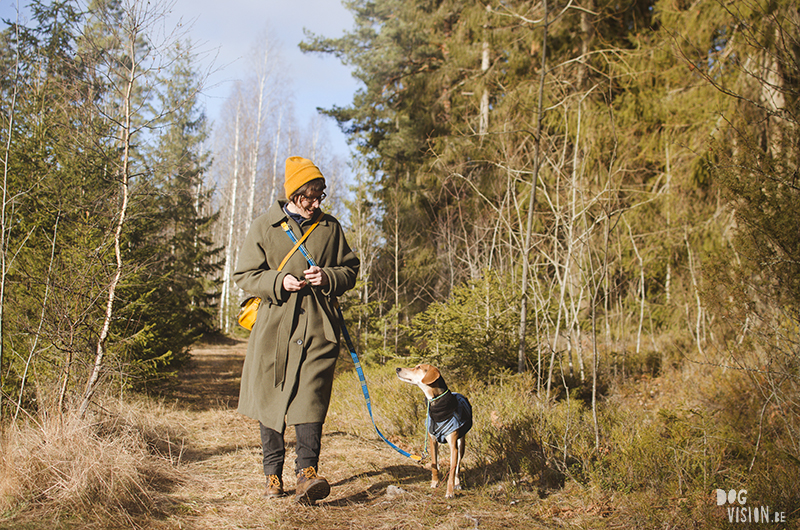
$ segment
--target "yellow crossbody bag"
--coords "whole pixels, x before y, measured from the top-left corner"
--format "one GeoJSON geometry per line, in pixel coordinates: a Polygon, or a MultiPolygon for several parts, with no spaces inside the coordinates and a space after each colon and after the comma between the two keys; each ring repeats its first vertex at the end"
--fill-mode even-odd
{"type": "MultiPolygon", "coordinates": [[[[261,297],[251,296],[242,302],[237,318],[238,323],[247,330],[251,330],[257,318],[257,312],[261,301],[261,297]]],[[[280,272],[288,260],[317,226],[320,221],[316,221],[297,242],[281,262],[277,270],[280,272]]]]}

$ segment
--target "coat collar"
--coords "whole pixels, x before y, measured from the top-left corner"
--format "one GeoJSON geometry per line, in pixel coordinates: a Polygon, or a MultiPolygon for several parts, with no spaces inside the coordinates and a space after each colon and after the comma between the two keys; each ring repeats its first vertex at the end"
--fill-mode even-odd
{"type": "MultiPolygon", "coordinates": [[[[283,222],[291,219],[284,210],[284,206],[288,202],[284,200],[276,200],[269,208],[267,212],[267,219],[271,226],[278,226],[283,222]]],[[[321,210],[318,210],[319,213],[312,219],[304,221],[304,225],[308,222],[314,222],[318,219],[320,220],[320,224],[327,225],[329,224],[329,215],[321,210]]]]}

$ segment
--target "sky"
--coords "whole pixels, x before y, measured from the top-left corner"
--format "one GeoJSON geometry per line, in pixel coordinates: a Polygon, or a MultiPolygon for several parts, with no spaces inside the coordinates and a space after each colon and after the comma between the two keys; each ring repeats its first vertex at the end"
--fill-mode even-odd
{"type": "MultiPolygon", "coordinates": [[[[318,107],[328,108],[334,105],[344,106],[350,103],[358,85],[347,67],[331,55],[303,54],[298,47],[304,36],[304,27],[315,34],[327,37],[338,37],[352,27],[352,15],[341,5],[340,0],[175,0],[167,24],[188,27],[187,35],[200,52],[205,69],[213,65],[203,96],[207,117],[216,123],[221,106],[235,81],[247,75],[247,56],[263,35],[268,35],[271,42],[278,44],[294,89],[296,118],[303,124],[308,123],[318,107]]],[[[346,161],[349,151],[344,136],[331,118],[325,118],[326,128],[334,151],[346,161]]],[[[21,13],[21,21],[25,22],[28,0],[0,0],[0,19],[16,20],[17,5],[21,13]]]]}

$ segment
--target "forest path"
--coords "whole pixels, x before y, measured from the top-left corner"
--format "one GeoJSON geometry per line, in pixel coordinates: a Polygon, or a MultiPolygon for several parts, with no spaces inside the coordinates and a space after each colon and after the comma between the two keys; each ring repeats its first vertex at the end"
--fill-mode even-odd
{"type": "Polygon", "coordinates": [[[171,440],[170,454],[182,479],[165,497],[168,516],[160,521],[161,528],[222,529],[260,528],[374,529],[429,529],[560,528],[557,517],[545,521],[522,506],[533,501],[509,503],[508,493],[496,485],[464,490],[451,500],[445,500],[443,488],[429,489],[430,471],[396,453],[377,439],[366,439],[343,432],[324,431],[320,472],[332,485],[331,495],[314,506],[303,506],[294,501],[294,436],[293,429],[287,429],[287,454],[284,480],[288,495],[279,499],[262,498],[265,482],[261,466],[261,451],[257,422],[236,413],[240,376],[247,342],[229,340],[224,343],[200,345],[193,350],[192,359],[180,375],[181,384],[164,397],[166,421],[173,422],[182,433],[182,440],[171,440]]]}

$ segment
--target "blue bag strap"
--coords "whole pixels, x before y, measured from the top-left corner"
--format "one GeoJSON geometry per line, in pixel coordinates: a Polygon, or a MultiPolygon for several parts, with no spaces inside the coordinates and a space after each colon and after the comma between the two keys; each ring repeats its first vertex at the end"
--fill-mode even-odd
{"type": "MultiPolygon", "coordinates": [[[[358,356],[345,324],[344,317],[337,299],[334,298],[333,303],[340,321],[340,326],[361,384],[362,391],[373,426],[379,437],[387,444],[402,455],[418,462],[422,460],[421,456],[410,453],[400,448],[386,438],[378,428],[375,422],[369,393],[365,376],[358,356]]],[[[303,243],[300,243],[299,249],[306,259],[310,266],[318,266],[308,252],[303,243]]],[[[289,225],[285,221],[280,225],[296,245],[298,240],[289,225]]]]}

